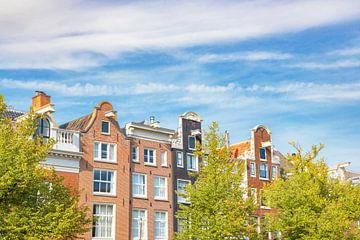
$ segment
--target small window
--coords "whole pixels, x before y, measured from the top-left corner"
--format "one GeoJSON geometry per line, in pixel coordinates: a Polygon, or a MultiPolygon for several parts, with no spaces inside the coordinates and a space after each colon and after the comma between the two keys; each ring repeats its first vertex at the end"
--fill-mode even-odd
{"type": "Polygon", "coordinates": [[[147,192],[146,188],[147,188],[146,180],[146,176],[145,174],[133,173],[132,176],[132,191],[133,197],[147,198],[147,192]]]}
{"type": "Polygon", "coordinates": [[[195,150],[196,146],[196,138],[193,136],[189,136],[188,139],[188,148],[192,150],[195,150]]]}
{"type": "Polygon", "coordinates": [[[154,199],[163,200],[167,200],[167,178],[165,177],[158,176],[154,176],[154,199]]]}
{"type": "Polygon", "coordinates": [[[266,160],[266,149],[264,148],[260,148],[259,152],[260,150],[260,159],[262,160],[266,160]]]}
{"type": "Polygon", "coordinates": [[[139,159],[138,154],[139,150],[138,146],[134,145],[132,145],[131,150],[131,158],[133,162],[139,162],[139,159]]]}
{"type": "Polygon", "coordinates": [[[96,194],[104,194],[115,195],[115,172],[110,170],[96,169],[94,169],[93,174],[93,193],[96,194]]]}
{"type": "Polygon", "coordinates": [[[101,121],[101,132],[104,134],[110,134],[110,122],[106,121],[101,121]]]}
{"type": "Polygon", "coordinates": [[[252,177],[256,177],[256,173],[255,162],[250,162],[250,176],[252,177]]]}
{"type": "Polygon", "coordinates": [[[272,166],[272,179],[274,180],[277,176],[277,166],[272,166]]]}
{"type": "Polygon", "coordinates": [[[259,177],[263,179],[269,179],[268,171],[268,167],[267,164],[263,163],[261,163],[259,169],[259,177]]]}
{"type": "Polygon", "coordinates": [[[161,166],[165,166],[166,168],[167,164],[167,151],[161,151],[161,166]]]}
{"type": "Polygon", "coordinates": [[[183,153],[179,151],[177,151],[176,154],[177,167],[181,167],[182,168],[184,167],[183,158],[183,153]]]}
{"type": "Polygon", "coordinates": [[[196,157],[192,154],[187,154],[187,169],[193,171],[198,171],[198,158],[196,157]]]}
{"type": "Polygon", "coordinates": [[[99,142],[94,142],[94,160],[99,161],[112,162],[116,162],[116,144],[107,143],[99,142]]]}
{"type": "Polygon", "coordinates": [[[144,163],[148,165],[156,165],[155,158],[155,150],[153,149],[148,148],[144,148],[144,163]]]}

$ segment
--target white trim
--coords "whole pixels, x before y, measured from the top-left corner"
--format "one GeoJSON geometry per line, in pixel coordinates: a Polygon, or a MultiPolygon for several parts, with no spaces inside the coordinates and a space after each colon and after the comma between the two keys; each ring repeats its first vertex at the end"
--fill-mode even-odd
{"type": "MultiPolygon", "coordinates": [[[[94,205],[112,205],[113,207],[113,211],[112,232],[112,237],[108,238],[109,237],[105,238],[105,239],[113,240],[115,239],[116,231],[116,204],[111,202],[93,202],[91,212],[92,216],[94,215],[93,210],[94,205]]],[[[104,239],[103,237],[92,237],[93,231],[93,224],[92,222],[91,229],[91,239],[94,240],[100,240],[104,239]]]]}
{"type": "Polygon", "coordinates": [[[134,162],[138,162],[136,163],[140,162],[139,155],[139,146],[134,144],[132,144],[131,147],[131,161],[134,162]],[[137,149],[136,150],[136,158],[134,161],[133,156],[133,148],[137,149]]]}
{"type": "Polygon", "coordinates": [[[259,165],[259,179],[262,180],[267,180],[268,182],[269,178],[269,168],[267,163],[261,162],[259,165]],[[267,177],[265,178],[261,177],[260,170],[261,172],[260,167],[263,165],[267,166],[266,167],[266,175],[267,177]]]}
{"type": "Polygon", "coordinates": [[[250,167],[249,165],[250,169],[250,177],[251,177],[255,178],[256,176],[256,162],[254,161],[250,161],[250,167]],[[252,162],[254,165],[254,175],[251,174],[251,166],[252,162]]]}
{"type": "Polygon", "coordinates": [[[154,229],[154,240],[167,240],[168,238],[168,230],[169,232],[168,224],[169,226],[168,220],[169,222],[168,217],[168,212],[163,210],[154,210],[154,223],[153,221],[154,229]],[[165,238],[156,238],[155,233],[155,214],[156,212],[161,213],[165,213],[165,224],[166,222],[165,229],[165,238]]]}
{"type": "Polygon", "coordinates": [[[198,165],[199,165],[198,161],[198,157],[191,153],[187,153],[186,156],[187,165],[187,169],[188,171],[192,171],[197,172],[198,170],[198,165]],[[189,168],[189,160],[188,156],[192,156],[192,157],[195,161],[195,168],[189,168]]]}
{"type": "Polygon", "coordinates": [[[168,200],[168,181],[167,177],[158,175],[154,175],[153,178],[153,195],[155,200],[159,200],[166,201],[168,200]],[[157,176],[157,178],[161,178],[165,179],[165,196],[164,198],[160,197],[156,197],[155,194],[155,185],[154,180],[157,176]]]}
{"type": "Polygon", "coordinates": [[[93,156],[94,161],[100,162],[111,163],[117,163],[117,144],[115,143],[104,142],[98,141],[94,141],[93,144],[93,155],[95,151],[95,144],[97,143],[99,144],[98,151],[98,157],[100,158],[95,158],[95,156],[93,156]],[[107,160],[105,160],[101,158],[101,146],[102,144],[106,144],[107,146],[107,160]],[[114,147],[114,160],[109,160],[110,156],[110,145],[113,145],[114,147]]]}
{"type": "Polygon", "coordinates": [[[260,161],[267,161],[267,156],[266,147],[262,147],[260,148],[259,149],[259,157],[260,161]],[[265,158],[261,158],[261,152],[260,154],[261,149],[264,149],[265,153],[265,158]]]}
{"type": "Polygon", "coordinates": [[[110,121],[102,120],[101,121],[101,134],[106,135],[110,135],[110,131],[112,131],[110,129],[110,121]],[[109,131],[107,132],[103,132],[102,130],[102,126],[103,122],[104,122],[108,123],[108,129],[109,131]]]}
{"type": "Polygon", "coordinates": [[[132,197],[137,198],[147,198],[147,175],[143,173],[133,172],[131,176],[131,185],[132,197]],[[134,194],[133,187],[134,187],[133,176],[135,175],[140,175],[145,176],[145,194],[143,195],[138,194],[134,194]]]}
{"type": "Polygon", "coordinates": [[[271,168],[271,172],[272,180],[276,179],[278,175],[278,166],[274,165],[272,165],[271,168]],[[275,177],[273,174],[273,169],[275,166],[276,172],[275,177]]]}
{"type": "Polygon", "coordinates": [[[156,150],[153,148],[148,147],[144,147],[143,150],[144,155],[143,153],[144,166],[145,165],[151,166],[155,166],[157,165],[156,162],[156,150]],[[153,152],[153,163],[147,162],[145,162],[145,150],[149,151],[148,152],[148,160],[150,160],[149,150],[152,150],[153,152]]]}
{"type": "Polygon", "coordinates": [[[165,150],[161,150],[160,153],[160,162],[161,166],[166,167],[168,166],[168,152],[165,150]],[[165,162],[164,164],[163,162],[163,155],[164,153],[165,162]]]}
{"type": "Polygon", "coordinates": [[[188,135],[188,146],[187,146],[189,150],[196,150],[196,137],[194,136],[188,135]],[[190,143],[189,145],[190,141],[189,139],[191,138],[194,138],[195,142],[195,148],[190,148],[190,143]]]}
{"type": "Polygon", "coordinates": [[[176,163],[177,167],[184,168],[184,155],[182,151],[176,151],[176,163]],[[181,157],[182,161],[181,160],[182,164],[180,165],[178,164],[178,160],[177,156],[178,158],[178,153],[181,153],[181,157]]]}
{"type": "Polygon", "coordinates": [[[148,236],[148,213],[147,209],[139,208],[132,208],[131,213],[131,229],[130,227],[131,234],[130,232],[131,238],[133,240],[147,240],[148,236]],[[145,213],[145,230],[144,228],[145,237],[144,235],[142,239],[140,228],[139,226],[139,228],[140,238],[134,238],[134,236],[132,234],[133,227],[132,225],[133,215],[133,211],[144,211],[145,213]]]}
{"type": "MultiPolygon", "coordinates": [[[[117,174],[116,170],[100,168],[93,168],[92,177],[92,191],[93,195],[98,196],[116,196],[116,188],[117,178],[117,174]],[[114,173],[114,177],[113,181],[111,181],[113,187],[113,191],[111,193],[95,192],[94,191],[94,184],[95,178],[94,180],[95,175],[95,173],[94,175],[95,170],[103,171],[107,171],[112,172],[114,173]]],[[[101,177],[101,172],[100,174],[100,179],[101,177]]],[[[100,187],[99,188],[100,190],[100,187]]]]}
{"type": "MultiPolygon", "coordinates": [[[[179,183],[179,181],[188,182],[186,183],[191,184],[191,181],[190,180],[182,179],[177,179],[177,182],[176,191],[179,191],[178,187],[179,183]]],[[[191,203],[185,200],[186,201],[179,201],[179,197],[177,192],[177,203],[189,204],[191,203]]]]}

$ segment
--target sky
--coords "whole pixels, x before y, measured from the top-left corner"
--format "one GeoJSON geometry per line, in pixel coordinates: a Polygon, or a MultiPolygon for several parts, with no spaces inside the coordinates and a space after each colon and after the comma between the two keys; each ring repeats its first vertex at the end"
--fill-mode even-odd
{"type": "Polygon", "coordinates": [[[360,0],[248,1],[133,1],[24,0],[12,1],[0,0],[0,91],[8,105],[20,110],[28,110],[35,90],[41,90],[50,95],[55,106],[56,121],[61,124],[87,114],[102,100],[110,101],[118,113],[118,118],[121,126],[130,121],[141,121],[155,115],[163,127],[176,128],[178,116],[187,111],[195,111],[202,117],[205,129],[213,120],[219,122],[222,131],[229,130],[232,144],[250,138],[250,130],[259,123],[270,127],[274,146],[284,153],[294,152],[288,141],[297,141],[306,151],[314,144],[324,143],[325,147],[321,154],[330,166],[343,162],[351,162],[350,170],[360,171],[360,0]]]}

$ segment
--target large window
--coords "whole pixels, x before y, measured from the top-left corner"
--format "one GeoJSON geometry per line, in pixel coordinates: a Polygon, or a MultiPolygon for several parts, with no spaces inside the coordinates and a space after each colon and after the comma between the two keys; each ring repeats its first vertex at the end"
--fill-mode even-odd
{"type": "Polygon", "coordinates": [[[161,151],[161,166],[167,166],[167,151],[161,151]]]}
{"type": "Polygon", "coordinates": [[[101,133],[106,134],[110,134],[110,122],[106,121],[101,121],[101,133]]]}
{"type": "Polygon", "coordinates": [[[99,142],[95,142],[94,145],[94,160],[100,161],[115,162],[116,162],[116,144],[107,143],[99,142]]]}
{"type": "Polygon", "coordinates": [[[266,148],[260,148],[259,153],[261,161],[262,160],[266,160],[266,148]]]}
{"type": "Polygon", "coordinates": [[[188,170],[197,171],[198,169],[198,158],[193,155],[194,154],[187,154],[187,168],[188,170]]]}
{"type": "Polygon", "coordinates": [[[153,149],[148,148],[144,148],[144,163],[150,165],[156,165],[155,158],[155,150],[153,149]]]}
{"type": "Polygon", "coordinates": [[[182,168],[184,167],[183,158],[183,153],[179,151],[176,151],[176,155],[177,167],[181,167],[182,168]]]}
{"type": "Polygon", "coordinates": [[[132,145],[131,150],[131,158],[133,162],[138,162],[139,160],[138,154],[139,150],[138,146],[134,145],[132,145]]]}
{"type": "Polygon", "coordinates": [[[250,162],[250,176],[252,177],[256,177],[256,167],[255,162],[250,162]]]}
{"type": "Polygon", "coordinates": [[[158,176],[154,176],[154,199],[163,200],[167,200],[167,178],[165,177],[158,176]]]}
{"type": "Polygon", "coordinates": [[[114,215],[115,211],[115,206],[112,204],[94,204],[93,207],[93,215],[94,217],[92,231],[92,235],[93,239],[114,239],[115,233],[115,217],[114,215]]]}
{"type": "Polygon", "coordinates": [[[116,188],[115,184],[116,182],[115,178],[116,180],[115,172],[111,170],[98,169],[94,169],[93,172],[93,193],[96,194],[104,194],[115,195],[116,188]]]}
{"type": "Polygon", "coordinates": [[[132,212],[132,239],[135,240],[143,240],[147,239],[147,214],[146,210],[140,209],[133,209],[132,212]]]}
{"type": "Polygon", "coordinates": [[[146,176],[145,174],[133,173],[132,176],[132,191],[133,197],[139,197],[144,198],[147,196],[146,183],[146,176]]]}
{"type": "Polygon", "coordinates": [[[259,170],[259,177],[263,179],[269,179],[268,166],[266,163],[260,163],[259,170]]]}
{"type": "Polygon", "coordinates": [[[168,221],[167,216],[167,212],[157,211],[155,211],[154,214],[154,238],[157,240],[164,240],[168,239],[167,237],[168,233],[168,229],[167,224],[168,221]]]}
{"type": "Polygon", "coordinates": [[[188,148],[192,150],[195,150],[196,146],[196,138],[193,136],[189,136],[188,139],[188,148]]]}
{"type": "Polygon", "coordinates": [[[186,180],[178,179],[177,182],[177,189],[178,199],[177,197],[178,203],[189,203],[185,197],[183,196],[181,196],[181,194],[185,193],[185,186],[188,184],[190,184],[190,180],[186,180]]]}

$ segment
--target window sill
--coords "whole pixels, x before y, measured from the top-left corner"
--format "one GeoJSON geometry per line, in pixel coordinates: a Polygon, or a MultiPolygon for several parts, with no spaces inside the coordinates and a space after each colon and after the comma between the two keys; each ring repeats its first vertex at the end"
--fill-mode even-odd
{"type": "Polygon", "coordinates": [[[188,171],[197,172],[199,171],[196,169],[187,169],[188,171]]]}
{"type": "Polygon", "coordinates": [[[270,179],[269,178],[265,178],[259,177],[260,180],[266,181],[270,181],[270,179]]]}
{"type": "Polygon", "coordinates": [[[178,168],[183,168],[185,167],[181,165],[177,165],[178,168]]]}
{"type": "Polygon", "coordinates": [[[110,131],[109,133],[103,132],[100,133],[103,135],[111,136],[110,135],[110,131]]]}
{"type": "Polygon", "coordinates": [[[153,199],[157,201],[168,202],[168,201],[167,197],[166,199],[159,198],[155,198],[153,199]]]}
{"type": "Polygon", "coordinates": [[[145,166],[153,167],[157,167],[157,165],[156,164],[144,163],[145,166]]]}
{"type": "Polygon", "coordinates": [[[269,207],[264,206],[260,206],[261,209],[270,210],[272,209],[269,207]]]}
{"type": "Polygon", "coordinates": [[[104,160],[94,159],[94,162],[99,162],[106,163],[117,164],[117,161],[112,161],[104,160]]]}
{"type": "Polygon", "coordinates": [[[132,163],[136,163],[140,164],[140,161],[138,159],[137,161],[131,160],[132,163]]]}
{"type": "Polygon", "coordinates": [[[178,202],[178,204],[191,204],[191,202],[186,202],[180,201],[182,202],[178,202]]]}
{"type": "Polygon", "coordinates": [[[256,178],[256,175],[250,175],[250,177],[255,178],[256,178]]]}
{"type": "Polygon", "coordinates": [[[93,195],[96,196],[101,196],[112,197],[116,197],[116,194],[110,193],[105,193],[93,192],[93,195]]]}
{"type": "Polygon", "coordinates": [[[148,200],[147,196],[131,196],[134,198],[141,199],[148,200]]]}
{"type": "Polygon", "coordinates": [[[260,161],[265,162],[267,162],[267,159],[261,159],[260,157],[260,161]]]}

